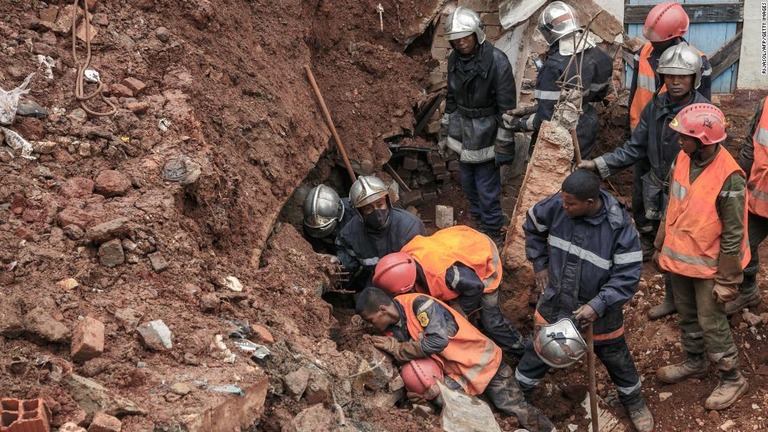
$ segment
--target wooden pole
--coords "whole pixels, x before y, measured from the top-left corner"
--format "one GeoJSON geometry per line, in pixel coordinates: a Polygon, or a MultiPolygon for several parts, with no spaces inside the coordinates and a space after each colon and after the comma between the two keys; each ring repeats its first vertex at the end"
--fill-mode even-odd
{"type": "Polygon", "coordinates": [[[588,384],[590,403],[590,409],[592,424],[592,432],[599,432],[599,428],[597,404],[596,386],[595,363],[593,324],[590,323],[587,328],[587,335],[586,335],[588,350],[587,354],[588,372],[588,384]]]}
{"type": "Polygon", "coordinates": [[[582,160],[581,155],[578,139],[576,129],[571,129],[570,132],[574,148],[574,165],[578,165],[582,160]]]}
{"type": "Polygon", "coordinates": [[[356,181],[356,176],[352,168],[344,147],[335,127],[320,90],[316,82],[313,74],[308,64],[304,66],[309,80],[315,92],[328,125],[336,144],[352,182],[356,181]]]}

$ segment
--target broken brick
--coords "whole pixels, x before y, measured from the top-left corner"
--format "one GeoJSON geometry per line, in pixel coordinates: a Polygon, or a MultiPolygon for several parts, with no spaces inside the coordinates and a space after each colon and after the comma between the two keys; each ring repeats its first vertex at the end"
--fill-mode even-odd
{"type": "Polygon", "coordinates": [[[104,338],[105,327],[103,323],[91,317],[85,317],[75,328],[73,333],[71,349],[71,353],[72,359],[76,362],[83,362],[99,356],[104,352],[104,338]]]}
{"type": "Polygon", "coordinates": [[[5,432],[48,432],[50,429],[50,424],[51,412],[42,398],[35,399],[23,400],[17,399],[5,398],[0,400],[0,431],[5,432]]]}
{"type": "Polygon", "coordinates": [[[273,336],[269,330],[263,326],[258,324],[252,324],[250,327],[253,333],[258,337],[260,342],[263,342],[269,344],[273,344],[275,341],[273,336]]]}
{"type": "Polygon", "coordinates": [[[110,93],[112,96],[123,97],[133,97],[134,95],[130,88],[122,84],[117,83],[110,85],[110,93]]]}
{"type": "Polygon", "coordinates": [[[403,161],[402,168],[406,170],[413,171],[417,169],[418,167],[418,160],[416,157],[412,156],[408,156],[403,159],[403,161]]]}
{"type": "Polygon", "coordinates": [[[88,428],[88,432],[120,432],[122,427],[121,421],[117,418],[103,412],[99,412],[94,415],[93,420],[88,428]]]}
{"type": "Polygon", "coordinates": [[[132,77],[128,77],[123,80],[123,84],[132,91],[135,96],[142,91],[146,87],[145,83],[137,79],[132,77]]]}

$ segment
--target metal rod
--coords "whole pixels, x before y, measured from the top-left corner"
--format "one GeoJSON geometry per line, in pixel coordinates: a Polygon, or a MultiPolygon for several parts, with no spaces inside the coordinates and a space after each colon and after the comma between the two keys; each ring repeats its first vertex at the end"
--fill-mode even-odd
{"type": "Polygon", "coordinates": [[[594,338],[593,329],[593,325],[591,322],[587,328],[587,334],[586,336],[588,348],[587,356],[588,370],[588,383],[590,403],[590,408],[592,428],[592,432],[599,432],[599,426],[597,404],[596,386],[595,365],[594,338]]]}
{"type": "Polygon", "coordinates": [[[404,190],[408,192],[411,192],[411,190],[404,181],[391,166],[387,163],[385,163],[384,166],[387,170],[404,190]]]}
{"type": "Polygon", "coordinates": [[[319,101],[322,110],[338,149],[341,155],[346,168],[350,177],[353,182],[356,181],[356,176],[352,168],[341,140],[337,132],[330,114],[324,101],[324,99],[319,88],[309,65],[304,66],[309,80],[319,101]]]}

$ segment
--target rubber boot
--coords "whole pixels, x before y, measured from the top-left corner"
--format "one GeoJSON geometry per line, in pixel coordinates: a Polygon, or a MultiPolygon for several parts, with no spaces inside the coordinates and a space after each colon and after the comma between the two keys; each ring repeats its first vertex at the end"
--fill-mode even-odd
{"type": "Polygon", "coordinates": [[[491,380],[485,389],[484,394],[500,412],[507,416],[515,416],[518,420],[521,426],[532,432],[550,432],[556,430],[554,424],[536,407],[527,403],[520,388],[516,379],[514,378],[512,368],[503,362],[496,374],[491,380]]]}
{"type": "Polygon", "coordinates": [[[737,299],[726,303],[724,308],[727,315],[732,315],[739,312],[745,308],[753,308],[759,305],[761,301],[761,296],[757,284],[756,275],[750,275],[744,274],[744,281],[739,287],[739,295],[737,299]]]}
{"type": "Polygon", "coordinates": [[[632,407],[627,407],[628,412],[633,425],[638,432],[652,432],[654,429],[654,419],[650,411],[642,400],[640,403],[632,407]]]}
{"type": "Polygon", "coordinates": [[[677,312],[674,302],[674,296],[672,292],[671,279],[669,275],[665,275],[665,298],[662,303],[651,308],[648,312],[648,318],[652,320],[656,320],[668,315],[673,314],[677,312]]]}
{"type": "Polygon", "coordinates": [[[640,237],[641,249],[643,258],[643,262],[650,262],[656,250],[654,243],[654,236],[647,234],[641,234],[640,237]]]}
{"type": "Polygon", "coordinates": [[[678,383],[689,377],[701,377],[707,374],[708,368],[708,363],[703,354],[688,353],[685,361],[680,363],[664,366],[658,369],[656,375],[658,380],[664,383],[671,384],[678,383]]]}
{"type": "Polygon", "coordinates": [[[746,393],[749,387],[747,380],[737,368],[733,370],[723,374],[719,384],[705,402],[705,408],[711,410],[722,410],[727,408],[737,401],[739,397],[746,393]]]}

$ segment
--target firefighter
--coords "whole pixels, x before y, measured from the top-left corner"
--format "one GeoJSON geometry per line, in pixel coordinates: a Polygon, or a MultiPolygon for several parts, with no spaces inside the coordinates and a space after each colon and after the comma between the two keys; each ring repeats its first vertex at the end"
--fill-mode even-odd
{"type": "MultiPolygon", "coordinates": [[[[526,256],[532,263],[537,288],[542,291],[534,315],[535,325],[544,326],[572,316],[583,327],[593,322],[595,354],[605,366],[616,388],[620,402],[627,410],[634,427],[641,432],[651,432],[654,428],[653,416],[645,404],[641,390],[642,384],[625,339],[622,307],[637,291],[642,268],[642,257],[638,235],[624,206],[600,187],[601,182],[597,175],[587,170],[576,170],[565,179],[560,192],[535,204],[528,212],[523,228],[526,245],[526,256]]],[[[523,391],[530,392],[543,379],[550,367],[559,361],[547,361],[530,343],[516,370],[516,377],[523,391]]]]}
{"type": "Polygon", "coordinates": [[[447,148],[459,154],[461,186],[469,202],[469,212],[477,228],[499,244],[503,243],[503,226],[507,222],[500,205],[501,182],[499,166],[514,163],[514,137],[512,132],[503,125],[502,113],[516,107],[516,88],[511,66],[506,55],[487,41],[479,15],[471,9],[457,7],[445,20],[445,36],[453,48],[448,58],[448,69],[446,107],[441,124],[439,146],[442,152],[447,148]]]}
{"type": "Polygon", "coordinates": [[[452,305],[466,316],[479,309],[480,320],[483,332],[507,353],[520,358],[524,351],[524,342],[520,333],[503,315],[499,306],[500,284],[502,277],[502,265],[497,247],[489,237],[467,226],[455,226],[438,231],[429,237],[417,236],[409,242],[398,252],[383,257],[377,264],[373,278],[373,285],[394,296],[410,292],[425,293],[452,305]]]}
{"type": "Polygon", "coordinates": [[[664,383],[677,383],[687,378],[705,376],[708,370],[707,354],[721,374],[720,382],[705,402],[705,409],[720,410],[730,407],[748,388],[748,382],[738,369],[737,363],[738,353],[724,308],[724,303],[734,300],[738,294],[737,286],[742,282],[744,268],[750,260],[749,245],[745,230],[747,226],[746,185],[745,174],[723,145],[726,136],[724,114],[712,104],[694,104],[687,107],[676,116],[670,126],[680,134],[681,151],[676,158],[671,174],[669,202],[664,219],[663,229],[659,230],[655,243],[657,248],[654,260],[662,268],[671,273],[675,305],[678,310],[682,344],[687,356],[683,362],[662,367],[657,372],[657,378],[664,383]]]}
{"type": "MultiPolygon", "coordinates": [[[[708,102],[708,100],[696,90],[700,85],[701,58],[695,50],[683,42],[666,50],[659,60],[658,72],[669,91],[654,94],[652,101],[645,106],[640,121],[634,131],[631,140],[624,143],[622,147],[594,159],[583,161],[578,167],[596,171],[604,178],[616,173],[630,166],[649,168],[645,174],[632,187],[640,189],[643,205],[636,207],[633,197],[633,214],[636,228],[639,232],[645,260],[651,260],[654,250],[653,243],[667,199],[664,192],[670,168],[679,150],[678,134],[668,126],[678,112],[691,104],[708,102]]],[[[675,312],[670,279],[668,275],[665,280],[665,300],[648,311],[649,319],[657,319],[675,312]]]]}
{"type": "Polygon", "coordinates": [[[388,188],[382,180],[373,176],[359,176],[350,189],[349,199],[357,217],[352,218],[340,232],[336,240],[337,252],[336,256],[344,271],[349,272],[351,289],[360,290],[369,281],[374,269],[380,258],[390,253],[398,251],[409,241],[417,235],[426,235],[425,227],[419,218],[404,210],[393,208],[390,201],[388,188]]]}
{"type": "MultiPolygon", "coordinates": [[[[556,1],[549,4],[540,15],[538,29],[549,46],[544,63],[537,75],[535,94],[538,105],[536,113],[527,117],[504,117],[513,131],[538,131],[542,122],[551,120],[561,95],[561,76],[566,88],[573,88],[577,86],[576,76],[581,76],[582,96],[582,112],[576,127],[578,142],[582,157],[587,158],[593,150],[598,128],[598,115],[592,104],[602,102],[610,89],[613,70],[613,61],[606,53],[585,37],[576,15],[570,6],[560,1],[556,1]]],[[[536,139],[536,132],[531,140],[536,139]]]]}
{"type": "Polygon", "coordinates": [[[741,149],[738,162],[743,171],[748,174],[748,220],[748,231],[751,259],[744,271],[744,279],[739,288],[739,298],[725,304],[725,313],[731,315],[746,307],[755,307],[759,305],[761,297],[756,277],[759,267],[758,246],[768,235],[768,108],[768,98],[764,98],[758,106],[750,126],[750,130],[741,149]]]}
{"type": "Polygon", "coordinates": [[[321,184],[311,189],[304,200],[302,208],[304,217],[303,222],[304,237],[310,242],[316,252],[336,254],[335,241],[342,228],[353,218],[354,212],[347,198],[340,198],[337,192],[331,187],[321,184]]]}
{"type": "Polygon", "coordinates": [[[434,297],[419,293],[403,294],[392,299],[383,291],[374,287],[368,287],[360,294],[356,303],[356,312],[379,331],[389,335],[371,337],[374,346],[389,353],[399,362],[406,362],[420,358],[431,357],[443,366],[445,384],[450,388],[463,391],[472,396],[483,394],[506,416],[516,416],[522,426],[533,432],[554,430],[554,424],[536,408],[528,404],[513,377],[512,370],[502,359],[501,349],[469,323],[461,314],[434,297]]]}

